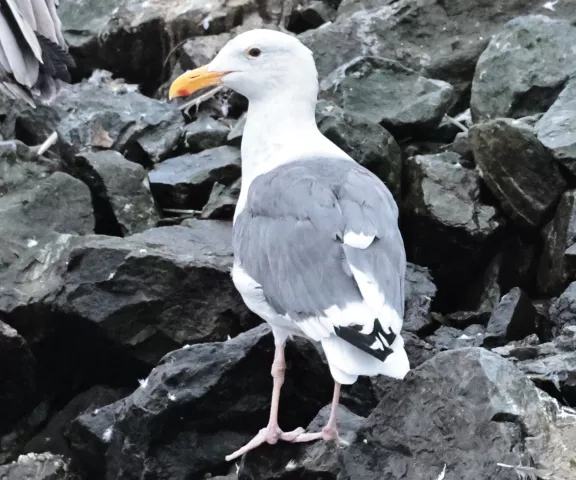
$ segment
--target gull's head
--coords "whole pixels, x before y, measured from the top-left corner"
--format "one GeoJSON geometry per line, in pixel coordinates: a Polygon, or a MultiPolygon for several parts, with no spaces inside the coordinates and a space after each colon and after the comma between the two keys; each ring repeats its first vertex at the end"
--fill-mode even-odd
{"type": "Polygon", "coordinates": [[[223,85],[247,97],[249,101],[256,101],[285,93],[316,97],[318,88],[317,72],[311,51],[296,38],[277,31],[258,29],[243,33],[228,42],[211,62],[207,65],[184,73],[172,83],[169,93],[169,98],[187,96],[204,87],[223,85]]]}

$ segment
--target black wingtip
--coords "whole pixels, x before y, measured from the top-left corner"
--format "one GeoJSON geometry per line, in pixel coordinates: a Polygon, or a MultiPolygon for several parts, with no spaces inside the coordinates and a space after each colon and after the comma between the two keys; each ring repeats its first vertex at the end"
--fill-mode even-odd
{"type": "Polygon", "coordinates": [[[336,335],[356,347],[381,361],[385,361],[386,359],[393,351],[390,347],[396,338],[396,334],[390,329],[389,333],[385,332],[379,320],[375,318],[373,331],[369,334],[365,334],[353,327],[336,327],[335,330],[336,335]],[[376,342],[382,348],[371,348],[376,342]]]}

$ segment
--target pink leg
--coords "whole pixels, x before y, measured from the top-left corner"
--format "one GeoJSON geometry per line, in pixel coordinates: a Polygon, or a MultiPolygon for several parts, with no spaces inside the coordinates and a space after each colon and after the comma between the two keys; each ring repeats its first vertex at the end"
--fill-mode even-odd
{"type": "Polygon", "coordinates": [[[278,425],[278,413],[281,389],[284,382],[286,366],[284,354],[285,343],[276,345],[274,361],[272,365],[271,374],[273,378],[273,388],[271,402],[269,421],[267,427],[261,429],[255,437],[243,447],[226,457],[226,461],[230,461],[241,456],[245,453],[256,448],[264,443],[275,444],[280,440],[291,442],[304,432],[304,429],[300,428],[290,432],[283,432],[278,425]]]}
{"type": "Polygon", "coordinates": [[[295,438],[294,442],[307,442],[322,439],[326,441],[331,440],[338,440],[343,443],[347,443],[339,438],[337,427],[337,412],[339,401],[341,385],[335,381],[335,383],[333,398],[329,420],[324,428],[320,432],[310,433],[302,433],[295,438]]]}

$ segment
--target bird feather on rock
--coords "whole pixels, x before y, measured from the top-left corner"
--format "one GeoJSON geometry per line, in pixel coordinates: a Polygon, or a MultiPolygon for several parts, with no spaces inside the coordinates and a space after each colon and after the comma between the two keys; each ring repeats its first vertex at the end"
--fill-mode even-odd
{"type": "Polygon", "coordinates": [[[303,442],[319,439],[338,440],[336,414],[341,384],[353,384],[360,375],[385,375],[402,380],[410,368],[400,331],[403,323],[404,305],[405,248],[398,226],[398,208],[389,190],[377,177],[360,165],[320,133],[315,120],[318,80],[312,52],[294,37],[272,30],[253,30],[237,36],[226,45],[209,65],[184,73],[171,84],[170,97],[185,96],[207,86],[226,86],[247,97],[249,105],[242,143],[242,183],[233,226],[234,255],[233,280],[248,307],[271,325],[276,347],[272,368],[273,388],[269,423],[246,445],[227,457],[231,460],[266,442],[272,444],[278,441],[303,442]],[[294,334],[320,342],[325,352],[335,384],[331,415],[323,431],[307,433],[302,428],[283,433],[278,424],[278,409],[285,368],[284,344],[294,334]]]}
{"type": "Polygon", "coordinates": [[[74,62],[69,53],[61,31],[61,23],[57,15],[57,0],[0,0],[0,91],[10,97],[23,100],[35,107],[33,95],[37,95],[43,98],[50,98],[58,91],[58,80],[70,82],[69,68],[74,67],[74,62]]]}

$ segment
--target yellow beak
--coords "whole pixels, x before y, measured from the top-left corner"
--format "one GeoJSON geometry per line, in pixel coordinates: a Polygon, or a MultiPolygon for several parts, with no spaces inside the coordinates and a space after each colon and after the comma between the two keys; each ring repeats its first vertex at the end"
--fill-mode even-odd
{"type": "Polygon", "coordinates": [[[186,72],[181,75],[171,84],[169,92],[169,99],[191,95],[193,93],[203,88],[220,84],[222,77],[228,72],[212,72],[208,71],[208,65],[186,72]]]}

